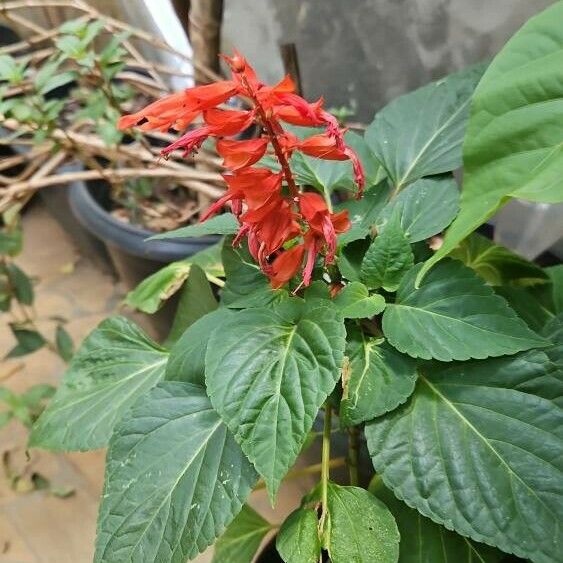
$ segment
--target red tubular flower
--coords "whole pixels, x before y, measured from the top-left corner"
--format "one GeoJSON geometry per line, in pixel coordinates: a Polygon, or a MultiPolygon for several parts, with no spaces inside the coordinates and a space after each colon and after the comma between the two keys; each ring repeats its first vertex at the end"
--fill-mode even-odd
{"type": "Polygon", "coordinates": [[[233,81],[219,81],[214,83],[195,87],[185,91],[188,98],[188,104],[192,107],[194,111],[202,111],[207,109],[214,108],[218,105],[223,103],[240,91],[239,86],[233,81]]]}
{"type": "Polygon", "coordinates": [[[228,136],[235,135],[247,128],[254,122],[254,111],[241,111],[214,109],[209,109],[203,113],[205,123],[211,128],[212,135],[223,136],[228,136]]]}
{"type": "Polygon", "coordinates": [[[224,159],[223,166],[234,171],[253,165],[264,156],[267,148],[268,142],[267,138],[259,138],[244,141],[228,140],[221,139],[217,141],[217,151],[224,159]]]}
{"type": "Polygon", "coordinates": [[[336,234],[344,232],[350,228],[347,209],[334,215],[330,213],[323,198],[318,193],[306,192],[299,195],[299,206],[303,217],[309,226],[310,232],[317,240],[326,243],[327,251],[325,263],[330,264],[334,259],[336,248],[336,234]]]}
{"type": "Polygon", "coordinates": [[[161,154],[166,157],[172,152],[177,149],[183,149],[185,156],[200,148],[204,141],[208,138],[211,133],[211,127],[204,126],[190,131],[181,137],[176,141],[161,151],[161,154]]]}
{"type": "Polygon", "coordinates": [[[281,188],[282,174],[276,174],[267,169],[253,168],[248,169],[240,170],[235,174],[223,176],[228,186],[227,192],[219,200],[209,207],[204,216],[202,216],[201,221],[205,220],[219,212],[226,203],[230,201],[233,209],[233,213],[238,216],[242,213],[242,203],[245,201],[249,209],[254,209],[258,208],[266,202],[273,193],[279,192],[281,188]]]}
{"type": "Polygon", "coordinates": [[[306,155],[328,160],[348,160],[349,156],[344,151],[337,147],[335,139],[325,134],[319,134],[308,138],[298,144],[297,148],[306,155]]]}
{"type": "Polygon", "coordinates": [[[305,250],[305,246],[303,244],[299,244],[279,254],[273,261],[270,267],[269,276],[271,284],[274,289],[280,288],[292,279],[297,273],[301,267],[305,250]]]}
{"type": "Polygon", "coordinates": [[[140,124],[142,129],[157,129],[165,131],[171,128],[180,129],[186,126],[194,120],[198,113],[192,106],[188,104],[188,98],[187,91],[182,91],[165,97],[150,104],[140,111],[133,114],[122,116],[118,122],[118,128],[123,130],[140,124]]]}

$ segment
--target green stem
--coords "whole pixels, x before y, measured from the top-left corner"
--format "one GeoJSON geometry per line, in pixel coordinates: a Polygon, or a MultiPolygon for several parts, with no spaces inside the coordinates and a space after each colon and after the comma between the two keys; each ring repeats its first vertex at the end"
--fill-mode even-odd
{"type": "Polygon", "coordinates": [[[330,469],[330,450],[331,428],[331,407],[327,403],[325,407],[322,446],[321,475],[321,492],[322,512],[319,524],[320,526],[321,534],[324,530],[324,526],[327,512],[328,500],[328,485],[330,469]]]}
{"type": "Polygon", "coordinates": [[[354,426],[349,429],[348,444],[348,453],[347,462],[349,473],[350,486],[358,486],[359,482],[358,464],[359,456],[359,431],[358,427],[354,426]]]}

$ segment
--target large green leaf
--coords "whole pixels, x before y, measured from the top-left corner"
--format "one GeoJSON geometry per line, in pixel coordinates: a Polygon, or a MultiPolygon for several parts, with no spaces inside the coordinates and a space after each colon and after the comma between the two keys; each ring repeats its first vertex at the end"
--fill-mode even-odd
{"type": "Polygon", "coordinates": [[[420,279],[433,264],[451,251],[464,238],[488,218],[512,195],[537,201],[554,202],[563,201],[560,174],[563,163],[563,28],[560,23],[563,18],[563,2],[559,1],[528,21],[509,41],[489,66],[474,94],[464,147],[464,184],[461,200],[461,210],[448,232],[442,247],[420,273],[420,279]]]}
{"type": "Polygon", "coordinates": [[[402,191],[388,203],[379,215],[376,223],[379,230],[383,230],[394,213],[398,213],[401,227],[407,239],[412,243],[426,239],[444,230],[454,219],[459,209],[459,193],[455,179],[449,177],[420,179],[402,191]]]}
{"type": "Polygon", "coordinates": [[[547,283],[550,277],[539,267],[502,246],[497,245],[485,237],[477,233],[472,233],[468,238],[461,242],[459,246],[451,253],[450,257],[461,260],[464,264],[476,271],[479,275],[489,283],[496,286],[508,285],[527,286],[547,283]]]}
{"type": "Polygon", "coordinates": [[[375,118],[366,131],[365,140],[377,158],[383,165],[397,190],[422,177],[451,171],[461,166],[461,148],[472,94],[484,70],[484,65],[479,65],[446,77],[396,99],[376,114],[375,118]]]}
{"type": "Polygon", "coordinates": [[[365,430],[374,467],[396,496],[435,521],[466,536],[539,563],[553,563],[561,556],[563,505],[561,483],[563,479],[563,410],[556,403],[561,397],[563,374],[557,371],[544,352],[532,351],[514,356],[488,360],[428,366],[421,369],[415,392],[408,403],[369,424],[365,430]]]}
{"type": "Polygon", "coordinates": [[[361,162],[364,170],[366,186],[369,187],[379,184],[386,176],[386,171],[375,156],[362,135],[349,131],[345,134],[345,143],[355,151],[361,162]]]}
{"type": "Polygon", "coordinates": [[[276,307],[244,310],[229,318],[210,338],[206,358],[206,384],[212,403],[264,480],[273,500],[282,478],[297,458],[319,409],[333,389],[340,376],[345,342],[345,331],[342,319],[334,308],[317,300],[309,308],[301,300],[290,300],[276,307]]]}
{"type": "Polygon", "coordinates": [[[204,271],[199,266],[192,264],[190,268],[190,273],[181,292],[179,301],[174,318],[172,326],[166,340],[166,346],[177,341],[187,328],[200,318],[210,312],[217,308],[218,304],[214,296],[204,271]]]}
{"type": "Polygon", "coordinates": [[[226,308],[222,307],[199,319],[185,331],[171,349],[169,359],[166,366],[165,379],[193,383],[205,386],[205,357],[210,336],[216,329],[220,329],[225,321],[236,313],[226,308]]]}
{"type": "Polygon", "coordinates": [[[548,338],[551,344],[545,351],[550,360],[559,371],[559,373],[563,375],[563,314],[561,314],[553,318],[547,323],[542,332],[545,337],[548,338]]]}
{"type": "Polygon", "coordinates": [[[335,211],[347,210],[351,224],[351,228],[347,231],[338,236],[339,245],[344,246],[351,242],[364,238],[369,234],[371,229],[375,226],[377,219],[389,198],[391,191],[389,184],[384,181],[366,190],[362,198],[358,200],[354,199],[348,200],[336,206],[335,211]]]}
{"type": "Polygon", "coordinates": [[[398,213],[397,210],[389,220],[384,230],[373,240],[364,257],[361,266],[361,277],[363,282],[372,289],[377,289],[381,287],[387,291],[395,291],[398,287],[402,278],[413,265],[414,257],[409,243],[400,225],[398,213]]]}
{"type": "Polygon", "coordinates": [[[235,234],[239,230],[240,226],[235,216],[230,213],[224,213],[211,218],[203,222],[155,235],[148,239],[152,240],[178,238],[197,237],[213,235],[228,235],[235,234]]]}
{"type": "Polygon", "coordinates": [[[442,361],[461,360],[510,354],[547,344],[545,340],[530,330],[501,297],[497,295],[470,269],[457,260],[448,259],[437,265],[423,281],[419,289],[415,289],[414,282],[422,264],[416,265],[404,278],[398,290],[395,303],[387,304],[383,317],[383,331],[389,342],[399,350],[417,358],[429,359],[433,358],[442,361]]]}
{"type": "Polygon", "coordinates": [[[105,484],[99,513],[95,563],[121,563],[129,561],[184,563],[213,543],[240,510],[256,480],[256,473],[212,407],[203,388],[193,384],[177,382],[162,382],[138,400],[115,429],[108,449],[105,484]]]}
{"type": "Polygon", "coordinates": [[[107,444],[114,426],[135,400],[162,379],[169,354],[150,339],[132,322],[122,317],[112,317],[102,322],[84,341],[73,357],[54,398],[35,424],[30,437],[30,445],[55,450],[87,450],[103,447],[107,444]]]}
{"type": "Polygon", "coordinates": [[[528,325],[533,330],[540,333],[547,321],[554,317],[553,302],[551,291],[552,287],[548,284],[544,284],[528,287],[506,286],[498,286],[494,288],[495,292],[503,297],[507,301],[509,305],[528,325]]]}
{"type": "Polygon", "coordinates": [[[559,313],[563,313],[563,263],[558,265],[549,267],[544,270],[548,275],[552,283],[553,289],[554,312],[559,313]]]}
{"type": "Polygon", "coordinates": [[[246,247],[233,248],[230,240],[227,239],[223,247],[222,258],[225,270],[226,282],[221,294],[221,302],[227,306],[235,309],[242,308],[264,306],[280,298],[285,292],[281,290],[273,290],[270,285],[268,279],[260,269],[246,247]]]}
{"type": "Polygon", "coordinates": [[[383,501],[395,518],[401,537],[399,563],[449,563],[456,561],[467,563],[495,563],[503,559],[504,554],[496,549],[472,541],[451,531],[427,518],[397,499],[389,489],[384,486],[379,474],[370,482],[369,491],[383,501]]]}
{"type": "Polygon", "coordinates": [[[339,486],[329,481],[328,488],[328,502],[329,524],[324,540],[325,546],[328,550],[332,563],[397,563],[399,555],[399,543],[400,537],[396,522],[388,508],[378,499],[365,489],[349,486],[339,486]]]}
{"type": "Polygon", "coordinates": [[[338,308],[341,314],[345,318],[370,318],[382,312],[385,307],[385,299],[379,294],[370,295],[366,286],[359,282],[351,282],[341,289],[334,299],[334,303],[338,308]]]}
{"type": "Polygon", "coordinates": [[[276,547],[278,551],[285,563],[318,563],[321,552],[321,547],[318,529],[318,523],[317,512],[311,508],[299,508],[288,516],[281,527],[276,540],[276,547]]]}
{"type": "Polygon", "coordinates": [[[181,288],[189,275],[192,263],[197,265],[205,271],[208,278],[215,282],[215,278],[225,275],[221,261],[221,253],[222,243],[218,243],[184,260],[173,262],[164,267],[145,279],[133,290],[126,296],[126,304],[134,308],[149,314],[155,313],[163,303],[181,288]]]}
{"type": "Polygon", "coordinates": [[[231,523],[215,544],[214,551],[213,563],[252,563],[260,545],[266,536],[272,529],[272,525],[249,506],[245,504],[240,512],[231,523]]]}
{"type": "Polygon", "coordinates": [[[349,374],[345,382],[341,404],[340,413],[342,422],[347,425],[356,425],[374,418],[394,409],[399,405],[405,402],[414,390],[417,377],[416,365],[413,359],[399,352],[380,339],[369,337],[359,330],[349,331],[346,353],[349,359],[349,374]]]}
{"type": "Polygon", "coordinates": [[[364,239],[360,240],[355,240],[343,248],[337,258],[338,267],[343,277],[350,281],[360,281],[361,274],[360,276],[362,262],[366,252],[370,245],[370,240],[364,239]]]}

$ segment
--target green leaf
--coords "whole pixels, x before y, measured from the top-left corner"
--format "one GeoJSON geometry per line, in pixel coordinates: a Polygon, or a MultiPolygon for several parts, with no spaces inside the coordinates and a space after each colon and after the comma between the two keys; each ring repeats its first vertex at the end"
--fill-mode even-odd
{"type": "Polygon", "coordinates": [[[22,328],[13,323],[10,323],[10,328],[17,342],[16,346],[11,349],[5,357],[6,358],[11,358],[20,357],[34,352],[41,348],[47,343],[41,334],[35,330],[22,328]]]}
{"type": "Polygon", "coordinates": [[[461,148],[472,94],[484,71],[484,65],[477,65],[434,82],[394,100],[376,114],[375,118],[366,131],[365,140],[377,159],[382,163],[395,187],[399,189],[412,182],[423,177],[452,171],[461,165],[461,148]]]}
{"type": "Polygon", "coordinates": [[[556,317],[552,318],[545,326],[542,333],[549,340],[552,345],[544,350],[552,363],[556,366],[559,371],[559,373],[563,375],[563,314],[561,314],[556,317]]]}
{"type": "Polygon", "coordinates": [[[321,159],[305,155],[299,152],[295,152],[290,161],[291,168],[296,178],[296,182],[300,185],[313,187],[323,194],[330,194],[337,188],[342,188],[352,190],[354,187],[354,178],[351,163],[348,161],[338,161],[321,159]]]}
{"type": "Polygon", "coordinates": [[[459,260],[472,269],[491,285],[500,286],[505,285],[528,286],[539,284],[544,284],[549,281],[549,276],[539,267],[502,246],[497,245],[485,237],[477,233],[473,233],[468,237],[448,256],[459,260]]]}
{"type": "Polygon", "coordinates": [[[456,247],[459,242],[495,213],[510,195],[553,203],[563,200],[563,192],[559,181],[563,158],[563,28],[558,24],[563,18],[563,3],[557,2],[529,20],[509,41],[489,66],[474,94],[464,147],[464,183],[459,214],[447,233],[442,247],[419,274],[420,281],[430,267],[456,247]]]}
{"type": "Polygon", "coordinates": [[[153,240],[177,238],[198,237],[213,235],[229,235],[237,233],[240,227],[239,223],[233,214],[229,213],[222,213],[203,222],[152,236],[147,240],[153,240]]]}
{"type": "Polygon", "coordinates": [[[276,547],[278,552],[281,556],[285,563],[319,563],[321,552],[321,548],[318,530],[318,523],[317,514],[314,509],[304,508],[299,508],[290,514],[283,523],[276,539],[276,547]]]}
{"type": "Polygon", "coordinates": [[[188,383],[163,382],[140,398],[117,426],[111,439],[108,451],[105,484],[99,513],[95,563],[122,563],[126,561],[161,561],[180,563],[193,558],[214,542],[240,510],[256,480],[256,474],[238,446],[211,406],[203,388],[188,383]]]}
{"type": "Polygon", "coordinates": [[[501,552],[488,546],[474,542],[449,530],[427,518],[397,499],[389,489],[384,486],[380,477],[376,475],[370,484],[369,491],[382,501],[389,509],[395,518],[401,538],[400,545],[399,563],[449,563],[456,561],[471,563],[496,563],[502,560],[505,555],[501,552]]]}
{"type": "Polygon", "coordinates": [[[214,296],[204,271],[198,265],[191,265],[189,276],[181,292],[180,298],[171,329],[167,337],[166,342],[168,344],[174,343],[184,332],[191,325],[200,318],[217,308],[218,304],[214,296]]]}
{"type": "Polygon", "coordinates": [[[326,305],[315,300],[309,309],[301,300],[294,299],[272,308],[249,309],[241,311],[229,318],[211,335],[206,356],[206,380],[208,392],[214,407],[231,430],[247,456],[264,478],[272,501],[284,475],[295,461],[306,439],[319,409],[333,389],[340,376],[345,342],[345,331],[342,319],[328,301],[326,305]]]}
{"type": "Polygon", "coordinates": [[[382,295],[375,294],[370,296],[368,290],[365,285],[359,282],[351,282],[343,288],[339,292],[334,299],[334,303],[338,308],[341,314],[345,318],[370,318],[382,312],[385,307],[385,300],[382,295]]]}
{"type": "Polygon", "coordinates": [[[462,360],[510,354],[547,344],[545,340],[530,330],[501,297],[497,295],[471,270],[458,261],[448,259],[437,265],[424,280],[419,289],[415,289],[414,282],[422,264],[416,265],[404,278],[398,290],[395,303],[388,303],[383,316],[383,332],[391,344],[399,350],[417,358],[429,359],[433,358],[441,361],[462,360]]]}
{"type": "Polygon", "coordinates": [[[344,247],[337,258],[338,267],[343,277],[350,281],[360,281],[360,273],[362,261],[370,245],[370,241],[362,239],[354,241],[344,247]]]}
{"type": "Polygon", "coordinates": [[[563,264],[558,265],[546,268],[545,271],[549,277],[552,283],[553,287],[553,296],[555,311],[557,313],[563,313],[563,264]]]}
{"type": "Polygon", "coordinates": [[[106,446],[114,426],[139,396],[155,385],[163,377],[168,356],[167,352],[151,340],[133,323],[122,317],[112,317],[105,320],[87,337],[74,355],[54,398],[34,426],[30,438],[30,445],[53,450],[87,450],[106,446]]]}
{"type": "Polygon", "coordinates": [[[0,231],[0,255],[8,255],[13,257],[21,252],[22,246],[22,232],[20,226],[18,225],[11,228],[5,228],[0,231]]]}
{"type": "Polygon", "coordinates": [[[345,143],[355,151],[361,162],[364,170],[366,185],[368,188],[379,184],[386,176],[386,171],[369,147],[362,135],[349,131],[345,135],[345,143]]]}
{"type": "Polygon", "coordinates": [[[364,256],[361,267],[361,278],[369,288],[376,289],[382,287],[387,291],[395,291],[406,272],[413,266],[414,258],[410,245],[401,228],[397,211],[387,224],[384,230],[373,241],[364,256]]]}
{"type": "Polygon", "coordinates": [[[129,292],[126,298],[126,304],[134,308],[149,314],[156,312],[164,302],[180,289],[189,275],[191,264],[197,265],[205,271],[208,278],[214,282],[216,278],[224,275],[223,267],[221,263],[221,254],[222,242],[219,243],[199,252],[184,260],[173,262],[164,267],[142,281],[133,291],[129,292]]]}
{"type": "Polygon", "coordinates": [[[516,312],[519,317],[523,319],[530,328],[536,332],[540,332],[548,320],[554,316],[553,310],[553,305],[550,292],[551,288],[548,284],[528,287],[503,286],[494,288],[495,292],[506,300],[511,308],[516,312]]]}
{"type": "Polygon", "coordinates": [[[369,337],[357,329],[349,330],[346,354],[349,359],[348,367],[349,373],[348,377],[344,379],[344,386],[340,410],[340,418],[346,426],[361,424],[396,408],[407,400],[414,390],[417,377],[416,363],[413,359],[399,352],[380,339],[369,337]]]}
{"type": "Polygon", "coordinates": [[[69,35],[65,35],[56,39],[55,43],[57,48],[69,58],[74,58],[78,57],[83,54],[83,49],[80,40],[75,36],[69,35]]]}
{"type": "Polygon", "coordinates": [[[328,549],[332,563],[397,563],[399,555],[399,543],[400,537],[396,522],[388,508],[378,499],[365,489],[349,486],[340,486],[329,481],[328,493],[329,528],[325,538],[325,544],[328,549]]]}
{"type": "Polygon", "coordinates": [[[223,245],[222,256],[223,264],[225,269],[226,281],[221,293],[221,302],[231,308],[244,308],[265,306],[278,300],[287,293],[283,290],[273,290],[267,278],[253,259],[245,246],[233,248],[228,238],[223,245]]]}
{"type": "Polygon", "coordinates": [[[9,55],[4,54],[0,56],[0,80],[5,80],[12,83],[23,77],[19,74],[18,66],[16,61],[13,57],[9,55]]]}
{"type": "Polygon", "coordinates": [[[212,333],[216,330],[221,330],[224,323],[235,315],[235,311],[222,307],[199,319],[184,332],[172,348],[166,368],[165,379],[193,383],[203,386],[205,385],[205,357],[208,343],[212,333]]]}
{"type": "Polygon", "coordinates": [[[426,239],[441,232],[452,222],[459,210],[459,194],[456,182],[451,176],[437,178],[427,178],[418,180],[403,190],[387,204],[378,217],[377,226],[380,231],[384,229],[386,224],[391,218],[394,213],[398,213],[400,225],[408,241],[412,243],[426,239]]]}
{"type": "Polygon", "coordinates": [[[559,558],[563,538],[560,524],[563,514],[560,484],[563,478],[563,410],[554,401],[560,401],[563,385],[562,376],[548,360],[544,352],[533,351],[513,356],[489,360],[428,366],[420,369],[417,387],[410,401],[398,409],[370,423],[365,430],[369,448],[376,471],[397,496],[429,518],[461,534],[539,563],[551,563],[559,558]]]}
{"type": "Polygon", "coordinates": [[[389,184],[385,181],[366,190],[362,198],[358,200],[354,199],[346,201],[336,207],[335,211],[338,212],[344,210],[348,211],[351,227],[348,231],[338,236],[339,245],[343,246],[357,240],[365,238],[370,232],[372,228],[375,224],[380,213],[388,201],[391,191],[389,184]]]}
{"type": "Polygon", "coordinates": [[[64,327],[60,323],[56,328],[55,338],[55,342],[57,350],[62,359],[67,362],[71,360],[73,355],[74,347],[72,339],[64,327]]]}
{"type": "Polygon", "coordinates": [[[21,303],[29,306],[33,304],[34,298],[33,284],[29,276],[13,263],[8,263],[6,266],[6,270],[11,284],[13,288],[16,299],[21,303]]]}
{"type": "Polygon", "coordinates": [[[41,87],[39,93],[43,95],[55,89],[65,85],[71,83],[77,79],[77,73],[72,71],[66,71],[54,75],[50,77],[43,82],[41,87]]]}
{"type": "Polygon", "coordinates": [[[253,560],[264,538],[272,530],[272,525],[249,506],[245,504],[242,509],[215,544],[214,549],[213,563],[251,563],[253,560]]]}

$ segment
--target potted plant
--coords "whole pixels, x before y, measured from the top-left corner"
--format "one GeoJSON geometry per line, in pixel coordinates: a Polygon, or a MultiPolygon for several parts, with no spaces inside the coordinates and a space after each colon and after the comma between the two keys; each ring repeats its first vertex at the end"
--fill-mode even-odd
{"type": "Polygon", "coordinates": [[[215,561],[251,562],[264,539],[276,533],[276,549],[285,563],[332,562],[501,561],[508,553],[539,563],[558,561],[561,543],[561,357],[562,269],[544,270],[470,233],[510,197],[560,202],[559,166],[561,73],[563,3],[558,2],[528,22],[489,65],[457,73],[396,100],[379,112],[361,140],[347,137],[319,102],[309,103],[294,93],[289,78],[272,87],[262,84],[240,54],[228,59],[233,78],[166,99],[123,121],[122,126],[150,122],[187,112],[204,112],[204,124],[181,137],[163,152],[194,149],[209,136],[220,136],[219,149],[229,170],[227,193],[209,212],[210,216],[228,202],[232,211],[168,236],[210,233],[229,235],[222,247],[223,278],[219,304],[210,289],[202,256],[191,263],[184,300],[165,347],[150,341],[134,324],[119,316],[106,320],[81,344],[52,402],[33,427],[30,445],[57,450],[85,450],[109,445],[105,485],[99,516],[95,561],[187,561],[215,542],[215,561]],[[273,504],[281,481],[292,476],[292,466],[306,444],[316,415],[323,410],[322,451],[318,483],[283,523],[269,523],[246,504],[253,487],[266,486],[273,504]],[[334,175],[308,157],[341,161],[352,174],[356,198],[334,208],[326,185],[334,175]],[[349,437],[349,483],[331,481],[333,427],[341,427],[349,437]],[[358,475],[358,452],[364,436],[376,474],[366,489],[358,475]],[[259,139],[238,141],[227,138],[246,120],[262,127],[259,139]],[[235,94],[252,102],[244,112],[211,109],[235,94]],[[463,162],[465,170],[461,201],[450,173],[463,162]],[[314,135],[301,139],[283,125],[318,127],[314,135]],[[266,167],[261,159],[268,151],[277,162],[276,171],[266,167]],[[501,293],[518,306],[518,315],[501,293]]]}
{"type": "MultiPolygon", "coordinates": [[[[126,109],[132,111],[148,102],[149,96],[161,95],[168,88],[162,76],[171,71],[166,66],[146,61],[133,44],[140,39],[164,48],[157,39],[111,18],[104,19],[90,7],[75,3],[82,16],[39,38],[33,37],[4,48],[0,60],[0,80],[5,81],[1,93],[0,112],[4,117],[5,142],[25,148],[18,163],[28,165],[19,182],[12,179],[2,194],[1,210],[28,199],[38,188],[67,231],[78,233],[85,254],[91,256],[95,253],[91,235],[106,247],[122,280],[131,287],[167,262],[187,256],[216,242],[216,238],[194,240],[145,242],[151,235],[194,222],[210,203],[223,193],[219,162],[211,147],[185,162],[173,157],[162,166],[157,166],[155,155],[167,142],[168,134],[159,130],[126,135],[115,127],[117,119],[126,109]]],[[[20,7],[14,6],[3,12],[8,18],[20,7]]],[[[16,20],[20,23],[28,20],[22,15],[16,20]]]]}

